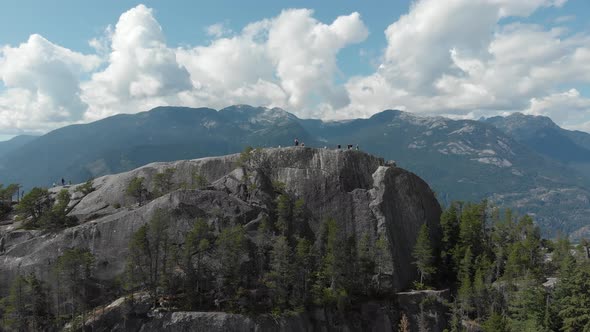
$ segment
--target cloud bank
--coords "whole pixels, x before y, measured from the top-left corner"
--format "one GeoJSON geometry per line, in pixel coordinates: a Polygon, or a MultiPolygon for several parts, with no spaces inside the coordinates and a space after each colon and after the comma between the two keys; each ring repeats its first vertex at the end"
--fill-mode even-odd
{"type": "Polygon", "coordinates": [[[438,114],[459,117],[476,117],[515,111],[550,116],[566,127],[590,130],[590,99],[584,97],[576,87],[590,83],[590,34],[572,33],[559,25],[563,19],[546,26],[518,21],[542,7],[561,7],[565,0],[531,0],[523,1],[499,0],[422,0],[414,3],[407,14],[392,22],[383,33],[388,46],[381,51],[378,65],[373,74],[346,78],[342,83],[338,59],[341,49],[364,42],[369,32],[359,12],[341,16],[328,23],[318,21],[309,9],[290,9],[282,11],[278,16],[251,23],[234,33],[223,22],[205,28],[212,41],[206,45],[170,47],[152,9],[142,4],[123,13],[115,25],[89,42],[96,54],[84,54],[59,46],[36,34],[18,46],[0,46],[0,134],[44,132],[66,124],[92,121],[120,113],[136,113],[159,105],[206,106],[216,108],[238,103],[284,108],[302,117],[337,119],[369,116],[385,109],[396,108],[424,114],[438,114]],[[505,24],[506,17],[516,18],[505,24]]]}

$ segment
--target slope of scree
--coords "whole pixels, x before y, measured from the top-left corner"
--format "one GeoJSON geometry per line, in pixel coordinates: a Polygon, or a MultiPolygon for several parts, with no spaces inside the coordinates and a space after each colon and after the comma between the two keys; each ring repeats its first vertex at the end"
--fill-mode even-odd
{"type": "Polygon", "coordinates": [[[165,163],[153,163],[129,172],[101,177],[92,181],[96,190],[81,198],[75,186],[71,187],[73,209],[69,214],[80,219],[80,225],[54,233],[35,231],[0,229],[6,241],[6,252],[0,255],[0,295],[6,295],[10,284],[16,273],[34,272],[43,279],[50,280],[51,268],[59,254],[69,248],[88,248],[96,258],[96,276],[102,280],[113,280],[124,272],[130,238],[137,229],[146,224],[158,209],[169,210],[173,217],[170,229],[181,243],[184,235],[193,225],[197,217],[204,218],[216,231],[235,224],[242,224],[252,239],[261,219],[270,212],[274,186],[283,186],[292,196],[303,199],[310,215],[309,230],[317,234],[321,222],[327,218],[334,218],[342,230],[358,239],[366,235],[374,242],[383,233],[388,241],[391,255],[388,274],[393,289],[406,289],[416,277],[416,271],[412,261],[411,252],[422,224],[427,223],[434,238],[439,235],[438,224],[441,208],[429,186],[417,176],[371,155],[359,151],[316,149],[304,147],[263,149],[256,152],[256,174],[245,176],[243,168],[238,166],[239,154],[165,163]],[[196,174],[201,180],[201,189],[178,189],[139,206],[125,193],[129,182],[136,177],[143,177],[147,188],[153,191],[155,175],[173,168],[172,182],[177,187],[193,187],[196,174]]]}

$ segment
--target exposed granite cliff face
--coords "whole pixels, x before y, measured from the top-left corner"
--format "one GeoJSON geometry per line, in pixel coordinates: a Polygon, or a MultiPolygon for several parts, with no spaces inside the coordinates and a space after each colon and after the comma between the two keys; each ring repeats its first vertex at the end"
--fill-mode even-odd
{"type": "Polygon", "coordinates": [[[233,155],[164,163],[153,163],[129,172],[101,177],[92,181],[96,190],[84,197],[75,191],[76,186],[69,189],[73,196],[71,215],[79,218],[81,225],[55,233],[36,231],[9,231],[10,226],[0,226],[0,233],[5,239],[6,252],[0,255],[0,295],[7,294],[7,288],[18,269],[21,273],[36,272],[41,278],[49,278],[52,264],[64,249],[76,247],[89,249],[95,255],[97,264],[96,274],[99,279],[110,280],[123,273],[129,240],[134,231],[146,223],[157,209],[162,208],[172,212],[174,223],[171,228],[183,240],[182,233],[191,228],[196,217],[203,217],[218,230],[230,224],[243,224],[248,232],[255,231],[262,216],[269,212],[269,203],[272,198],[272,183],[282,182],[293,196],[304,199],[311,216],[309,228],[316,233],[322,220],[332,216],[346,232],[359,238],[366,233],[373,241],[384,233],[390,245],[391,265],[388,272],[393,277],[391,287],[398,290],[407,288],[416,275],[411,256],[419,228],[424,223],[428,224],[434,237],[438,235],[438,220],[441,210],[436,198],[427,184],[411,172],[392,166],[386,166],[383,159],[358,151],[329,150],[298,147],[264,149],[256,154],[257,171],[247,174],[237,165],[240,155],[233,155]],[[144,177],[148,188],[154,191],[154,175],[170,168],[175,170],[172,182],[180,187],[191,187],[197,173],[209,183],[203,190],[179,189],[139,206],[125,193],[128,182],[135,177],[144,177]]]}

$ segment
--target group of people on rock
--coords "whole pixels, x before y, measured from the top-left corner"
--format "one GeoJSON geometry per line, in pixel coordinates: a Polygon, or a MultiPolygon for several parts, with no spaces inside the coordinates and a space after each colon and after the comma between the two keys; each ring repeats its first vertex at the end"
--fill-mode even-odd
{"type": "Polygon", "coordinates": [[[296,139],[295,137],[294,141],[294,145],[296,146],[300,146],[304,147],[305,145],[304,141],[303,143],[302,141],[300,145],[300,143],[297,137],[296,139]]]}
{"type": "MultiPolygon", "coordinates": [[[[359,150],[359,146],[357,143],[355,147],[353,144],[348,144],[347,146],[347,150],[352,150],[353,148],[358,151],[359,150]]],[[[300,146],[304,147],[305,145],[304,141],[300,143],[297,137],[294,140],[294,146],[300,146]]],[[[339,150],[343,148],[342,147],[339,143],[337,146],[338,151],[339,150]]],[[[324,149],[327,149],[327,146],[324,146],[324,149]]]]}

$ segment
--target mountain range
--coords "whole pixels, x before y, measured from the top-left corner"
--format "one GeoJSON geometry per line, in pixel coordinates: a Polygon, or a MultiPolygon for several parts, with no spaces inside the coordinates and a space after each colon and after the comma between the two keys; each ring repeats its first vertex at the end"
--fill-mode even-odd
{"type": "Polygon", "coordinates": [[[395,161],[399,165],[421,176],[432,186],[443,205],[455,200],[488,200],[494,205],[513,208],[519,213],[533,215],[546,234],[553,235],[559,232],[581,236],[589,234],[590,196],[590,134],[562,129],[548,118],[518,114],[479,120],[453,120],[442,117],[422,117],[396,110],[385,110],[369,118],[334,122],[299,118],[281,109],[236,105],[218,111],[208,108],[158,107],[147,112],[130,115],[122,114],[87,124],[64,127],[28,141],[3,153],[0,143],[0,183],[18,182],[29,188],[36,186],[48,186],[62,178],[76,183],[95,177],[130,170],[153,161],[168,161],[234,153],[248,146],[270,147],[292,145],[294,137],[307,145],[334,149],[339,144],[345,148],[347,144],[359,145],[360,149],[395,161]]]}

